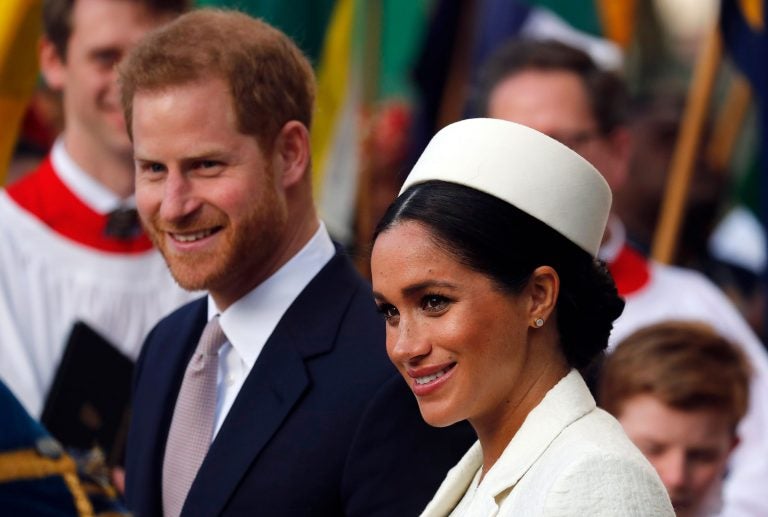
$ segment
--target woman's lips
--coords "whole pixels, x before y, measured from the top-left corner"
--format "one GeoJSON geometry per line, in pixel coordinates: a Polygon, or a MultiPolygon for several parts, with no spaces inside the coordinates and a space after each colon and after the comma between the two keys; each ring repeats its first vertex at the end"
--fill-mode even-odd
{"type": "Polygon", "coordinates": [[[415,395],[420,396],[424,396],[433,392],[445,383],[450,377],[453,372],[456,362],[415,369],[407,369],[407,374],[414,380],[411,386],[415,395]]]}

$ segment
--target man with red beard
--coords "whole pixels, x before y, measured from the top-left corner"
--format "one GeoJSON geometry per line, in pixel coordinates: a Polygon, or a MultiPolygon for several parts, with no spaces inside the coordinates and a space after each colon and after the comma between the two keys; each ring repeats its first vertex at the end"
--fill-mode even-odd
{"type": "MultiPolygon", "coordinates": [[[[115,66],[145,33],[173,19],[187,8],[188,0],[45,0],[43,10],[45,33],[39,48],[42,73],[51,88],[61,92],[66,126],[46,160],[35,170],[0,194],[0,375],[32,415],[39,417],[73,327],[79,323],[89,326],[132,360],[136,358],[146,333],[162,317],[192,296],[177,287],[135,218],[132,149],[125,126],[117,88],[115,66]]],[[[97,364],[87,368],[105,367],[97,364]]]]}
{"type": "Polygon", "coordinates": [[[315,210],[312,195],[309,136],[316,86],[309,61],[287,36],[263,22],[239,13],[201,10],[183,16],[140,43],[121,66],[122,97],[135,154],[137,208],[144,223],[179,284],[189,289],[207,289],[210,295],[185,306],[161,321],[148,337],[138,363],[126,465],[128,506],[138,515],[186,515],[373,516],[416,515],[423,509],[444,476],[475,438],[466,426],[437,430],[424,424],[414,399],[385,355],[384,320],[376,311],[369,285],[357,274],[343,250],[335,246],[315,210]]]}

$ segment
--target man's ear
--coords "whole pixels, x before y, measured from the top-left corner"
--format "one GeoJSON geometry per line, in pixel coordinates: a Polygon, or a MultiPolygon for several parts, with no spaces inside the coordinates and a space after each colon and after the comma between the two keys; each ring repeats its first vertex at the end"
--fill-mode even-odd
{"type": "Polygon", "coordinates": [[[731,444],[728,454],[730,455],[733,451],[740,443],[741,442],[740,438],[736,435],[735,430],[734,433],[731,444]]]}
{"type": "Polygon", "coordinates": [[[549,320],[556,306],[558,298],[560,281],[558,273],[551,266],[539,266],[533,271],[531,275],[525,291],[529,297],[530,301],[529,312],[531,322],[535,327],[542,326],[535,323],[540,319],[543,323],[549,320]]]}
{"type": "Polygon", "coordinates": [[[273,153],[281,173],[282,186],[285,190],[295,185],[309,175],[310,154],[309,133],[305,125],[299,121],[293,120],[286,123],[281,130],[275,140],[273,153]]]}
{"type": "Polygon", "coordinates": [[[45,79],[48,86],[55,91],[59,91],[63,89],[65,81],[66,66],[63,60],[55,46],[51,41],[44,37],[40,39],[39,48],[39,56],[41,73],[45,79]]]}

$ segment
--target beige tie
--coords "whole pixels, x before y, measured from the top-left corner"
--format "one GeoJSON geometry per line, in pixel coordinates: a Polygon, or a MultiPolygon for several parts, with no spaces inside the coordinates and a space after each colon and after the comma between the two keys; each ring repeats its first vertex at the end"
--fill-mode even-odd
{"type": "Polygon", "coordinates": [[[210,446],[213,430],[216,405],[218,360],[218,351],[227,340],[219,324],[219,319],[217,315],[206,325],[193,356],[186,369],[175,407],[169,431],[163,464],[162,481],[162,491],[163,509],[165,517],[175,517],[179,516],[191,485],[210,446]]]}

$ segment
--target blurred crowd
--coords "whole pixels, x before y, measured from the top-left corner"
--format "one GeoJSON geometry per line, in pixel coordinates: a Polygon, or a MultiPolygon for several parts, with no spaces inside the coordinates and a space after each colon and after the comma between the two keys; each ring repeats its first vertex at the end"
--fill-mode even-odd
{"type": "MultiPolygon", "coordinates": [[[[432,135],[448,123],[475,116],[502,119],[526,125],[562,143],[586,159],[603,175],[614,196],[611,213],[598,256],[613,277],[626,308],[614,325],[605,357],[582,371],[600,406],[612,414],[659,474],[678,515],[768,515],[768,357],[766,349],[766,238],[761,215],[756,117],[749,111],[737,121],[735,142],[724,159],[711,151],[725,138],[718,113],[739,73],[727,58],[696,148],[674,261],[664,265],[651,257],[672,165],[683,126],[696,55],[718,13],[687,35],[693,43],[678,46],[660,2],[633,2],[636,25],[623,36],[590,33],[556,10],[558,3],[428,1],[420,47],[409,64],[412,94],[352,105],[357,131],[347,132],[345,146],[334,147],[332,167],[351,169],[352,200],[337,198],[327,184],[312,186],[322,220],[343,203],[346,216],[328,223],[328,256],[344,248],[363,278],[370,278],[369,253],[374,229],[432,135]]],[[[136,152],[123,119],[136,99],[121,96],[118,67],[146,35],[194,7],[185,0],[44,0],[39,83],[26,108],[0,197],[0,382],[0,453],[0,508],[32,515],[83,515],[129,511],[124,498],[125,444],[129,426],[130,385],[112,386],[109,380],[147,374],[147,359],[133,372],[144,345],[159,340],[155,325],[172,312],[220,285],[195,281],[194,267],[168,259],[173,254],[151,230],[165,211],[140,224],[138,212],[149,210],[135,194],[134,174],[171,168],[149,144],[136,152]],[[102,369],[91,389],[105,391],[107,397],[94,397],[76,381],[102,369]],[[89,400],[69,403],[65,394],[89,400]]],[[[444,459],[445,471],[470,444],[465,429],[455,431],[457,451],[444,459]]],[[[129,503],[152,506],[129,490],[129,503]]],[[[318,104],[328,95],[319,77],[318,104]]],[[[384,352],[383,329],[372,337],[384,352]]],[[[152,81],[134,70],[134,82],[152,81]]],[[[324,235],[323,223],[307,235],[324,235]]],[[[315,118],[310,133],[324,128],[315,118]]]]}

